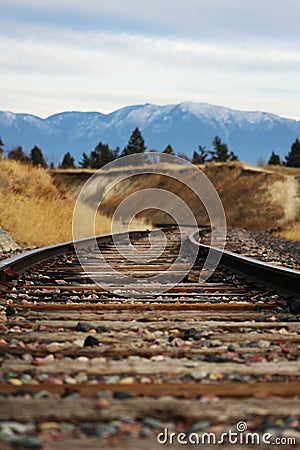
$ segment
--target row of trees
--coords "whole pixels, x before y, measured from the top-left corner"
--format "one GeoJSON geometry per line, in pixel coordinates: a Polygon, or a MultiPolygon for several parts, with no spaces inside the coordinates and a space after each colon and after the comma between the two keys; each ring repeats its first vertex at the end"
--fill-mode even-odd
{"type": "MultiPolygon", "coordinates": [[[[110,150],[108,145],[100,142],[92,152],[88,156],[85,152],[80,163],[80,167],[97,169],[114,160],[120,157],[134,154],[143,153],[146,151],[146,147],[144,139],[139,129],[135,128],[126,147],[125,147],[121,153],[118,147],[114,150],[110,150]]],[[[212,161],[224,162],[229,160],[232,161],[238,160],[237,156],[232,152],[229,152],[227,145],[221,142],[220,138],[216,136],[213,142],[213,151],[207,151],[205,147],[199,146],[199,151],[194,151],[192,159],[192,162],[196,164],[200,164],[205,162],[212,161]]],[[[162,153],[173,155],[176,155],[171,145],[169,143],[162,153]]],[[[184,153],[177,154],[184,159],[190,160],[184,153]]]]}
{"type": "MultiPolygon", "coordinates": [[[[89,154],[83,153],[82,158],[79,162],[79,167],[84,168],[98,169],[113,161],[118,158],[129,155],[143,153],[146,151],[145,141],[139,129],[135,128],[130,137],[128,143],[121,152],[119,147],[112,150],[109,145],[101,142],[89,154]]],[[[194,151],[191,160],[185,153],[178,153],[178,156],[197,164],[201,164],[214,161],[216,162],[237,161],[238,157],[233,151],[229,151],[227,144],[223,143],[219,137],[216,135],[212,143],[214,149],[208,150],[199,144],[198,150],[194,151]]],[[[48,167],[43,155],[42,151],[38,146],[34,146],[29,156],[23,151],[22,147],[19,146],[8,152],[8,159],[12,159],[17,160],[23,163],[30,163],[34,166],[39,166],[44,168],[48,167]]],[[[292,145],[289,153],[285,158],[285,162],[281,161],[279,155],[273,152],[268,162],[275,165],[282,164],[289,167],[300,167],[300,141],[297,139],[292,145]]],[[[75,159],[68,151],[64,156],[59,168],[75,168],[75,159]]],[[[175,155],[175,152],[170,144],[161,152],[166,154],[175,155]]],[[[0,155],[3,154],[3,143],[0,136],[0,155]]],[[[49,167],[54,168],[53,162],[49,167]]]]}
{"type": "Polygon", "coordinates": [[[288,154],[285,158],[285,162],[281,160],[280,156],[273,151],[268,161],[269,166],[270,165],[284,165],[288,167],[300,167],[300,143],[299,139],[296,139],[294,143],[291,146],[291,148],[288,154]]]}
{"type": "MultiPolygon", "coordinates": [[[[38,146],[34,146],[31,151],[29,156],[25,153],[21,146],[17,146],[8,152],[8,159],[10,159],[18,161],[25,164],[31,164],[34,166],[39,166],[45,168],[49,167],[48,166],[44,158],[42,151],[38,146]]],[[[4,145],[2,140],[0,136],[0,156],[2,156],[4,152],[4,145]]]]}
{"type": "Polygon", "coordinates": [[[98,169],[120,157],[126,156],[134,154],[144,153],[147,147],[146,147],[144,139],[139,129],[135,128],[130,137],[128,143],[121,152],[119,147],[113,150],[110,149],[108,144],[100,142],[90,154],[83,153],[82,159],[79,163],[80,167],[85,168],[98,169]]]}
{"type": "MultiPolygon", "coordinates": [[[[142,153],[146,151],[145,141],[139,129],[135,128],[130,137],[128,143],[121,152],[119,147],[112,150],[109,145],[101,142],[89,154],[83,153],[82,158],[79,162],[79,167],[84,168],[98,169],[113,161],[118,158],[125,156],[142,153]]],[[[213,150],[206,150],[205,147],[199,146],[199,150],[194,152],[191,161],[196,164],[212,161],[224,162],[228,160],[233,161],[238,159],[234,153],[229,151],[227,145],[221,142],[220,138],[216,136],[213,141],[213,150]]],[[[19,146],[8,152],[8,159],[12,159],[17,160],[23,163],[30,163],[35,166],[39,166],[47,168],[47,164],[45,160],[41,149],[36,146],[32,149],[29,156],[23,151],[22,147],[19,146]]],[[[64,156],[59,168],[75,168],[75,159],[68,151],[64,156]]],[[[161,152],[166,154],[175,155],[175,152],[170,144],[161,152]]],[[[178,152],[178,156],[186,160],[190,160],[186,154],[178,152]]],[[[0,149],[3,145],[1,140],[0,149]]]]}

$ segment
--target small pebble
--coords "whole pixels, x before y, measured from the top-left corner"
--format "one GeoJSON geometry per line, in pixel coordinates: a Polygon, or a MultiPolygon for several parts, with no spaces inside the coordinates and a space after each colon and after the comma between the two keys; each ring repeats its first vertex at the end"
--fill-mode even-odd
{"type": "Polygon", "coordinates": [[[55,377],[50,377],[48,380],[49,384],[61,385],[63,384],[63,380],[59,378],[55,377]]]}
{"type": "Polygon", "coordinates": [[[14,316],[16,313],[16,311],[14,307],[10,305],[8,305],[5,310],[6,316],[9,317],[14,316]]]}
{"type": "Polygon", "coordinates": [[[14,386],[22,386],[23,384],[21,380],[22,379],[14,378],[10,378],[9,381],[9,383],[13,385],[14,386]]]}
{"type": "Polygon", "coordinates": [[[184,340],[199,340],[201,337],[199,333],[196,329],[192,327],[192,328],[189,329],[184,331],[183,335],[180,337],[184,340]]]}
{"type": "Polygon", "coordinates": [[[40,424],[39,423],[39,428],[42,432],[43,431],[51,429],[60,429],[60,424],[57,422],[44,422],[40,424]]]}
{"type": "Polygon", "coordinates": [[[259,342],[258,340],[257,346],[260,348],[269,348],[271,344],[270,343],[269,341],[264,340],[260,340],[259,342]]]}
{"type": "Polygon", "coordinates": [[[87,374],[85,372],[81,372],[77,374],[75,378],[78,383],[83,383],[87,382],[88,378],[87,374]]]}
{"type": "Polygon", "coordinates": [[[83,347],[84,343],[84,339],[77,339],[73,341],[73,345],[80,347],[83,347]]]}
{"type": "Polygon", "coordinates": [[[106,381],[107,384],[115,384],[119,383],[120,379],[120,376],[116,375],[111,375],[113,376],[109,376],[106,381]]]}
{"type": "Polygon", "coordinates": [[[42,382],[47,381],[48,381],[49,377],[49,375],[44,373],[40,374],[37,376],[38,380],[42,382]]]}
{"type": "Polygon", "coordinates": [[[10,340],[10,345],[8,346],[13,347],[17,347],[19,346],[19,342],[18,340],[13,338],[13,339],[10,340]]]}
{"type": "Polygon", "coordinates": [[[102,424],[97,424],[95,428],[95,435],[99,437],[107,437],[117,432],[117,428],[114,426],[109,424],[101,423],[102,424]]]}
{"type": "Polygon", "coordinates": [[[64,382],[68,384],[75,385],[77,382],[75,378],[70,377],[66,377],[65,379],[64,377],[64,382]]]}
{"type": "Polygon", "coordinates": [[[27,362],[32,362],[34,358],[33,357],[30,353],[26,353],[22,355],[22,359],[27,362]]]}
{"type": "Polygon", "coordinates": [[[102,325],[95,327],[96,332],[99,333],[107,332],[107,327],[106,327],[102,325]]]}
{"type": "Polygon", "coordinates": [[[31,383],[32,379],[32,376],[29,374],[24,374],[23,376],[22,374],[21,380],[23,384],[27,384],[31,383]]]}
{"type": "Polygon", "coordinates": [[[94,329],[94,327],[88,323],[83,321],[79,321],[77,324],[76,329],[76,331],[87,332],[93,329],[94,329]]]}
{"type": "Polygon", "coordinates": [[[227,350],[231,352],[235,352],[237,351],[239,347],[238,345],[233,343],[233,344],[228,345],[227,350]]]}
{"type": "Polygon", "coordinates": [[[87,337],[84,342],[84,347],[90,347],[97,346],[99,344],[99,340],[93,336],[89,336],[91,335],[87,336],[87,337]]]}
{"type": "Polygon", "coordinates": [[[219,380],[223,378],[223,374],[222,374],[218,372],[213,372],[209,375],[209,379],[215,381],[219,380]]]}
{"type": "Polygon", "coordinates": [[[126,377],[120,380],[120,384],[133,384],[135,380],[134,377],[126,377]]]}
{"type": "Polygon", "coordinates": [[[51,396],[49,395],[51,395],[49,391],[45,390],[42,390],[38,392],[33,395],[33,398],[36,399],[47,398],[51,396]]]}
{"type": "Polygon", "coordinates": [[[195,370],[191,372],[191,376],[193,379],[197,381],[203,379],[207,377],[207,373],[208,372],[195,370]]]}
{"type": "Polygon", "coordinates": [[[44,363],[47,364],[51,363],[55,360],[55,356],[54,358],[53,354],[51,354],[47,355],[44,359],[44,363]]]}
{"type": "Polygon", "coordinates": [[[60,349],[61,351],[62,344],[58,342],[52,342],[46,346],[48,352],[53,353],[55,353],[59,351],[60,349]]]}
{"type": "Polygon", "coordinates": [[[1,422],[0,425],[1,432],[4,430],[10,430],[15,433],[22,434],[29,432],[31,432],[34,430],[34,426],[33,423],[28,423],[24,424],[14,421],[3,421],[5,422],[1,422]]]}

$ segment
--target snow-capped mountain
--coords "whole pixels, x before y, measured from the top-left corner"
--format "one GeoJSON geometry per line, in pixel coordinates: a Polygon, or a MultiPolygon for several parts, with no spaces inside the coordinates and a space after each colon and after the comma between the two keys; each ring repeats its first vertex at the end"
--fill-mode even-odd
{"type": "Polygon", "coordinates": [[[153,149],[162,150],[170,143],[176,152],[183,152],[190,156],[201,145],[211,150],[213,138],[217,135],[238,155],[240,160],[255,164],[260,157],[267,159],[273,150],[282,157],[286,155],[295,139],[300,137],[300,121],[288,119],[272,114],[264,112],[245,112],[203,103],[184,102],[180,104],[160,106],[149,104],[124,107],[109,114],[103,114],[99,112],[65,112],[53,115],[45,119],[28,114],[15,114],[11,112],[0,112],[0,135],[7,150],[17,145],[21,145],[27,153],[34,145],[38,145],[43,151],[49,161],[59,162],[66,151],[70,151],[77,161],[81,158],[83,152],[89,153],[99,142],[108,143],[112,149],[118,146],[122,149],[127,143],[134,128],[138,126],[145,139],[148,150],[153,149]]]}

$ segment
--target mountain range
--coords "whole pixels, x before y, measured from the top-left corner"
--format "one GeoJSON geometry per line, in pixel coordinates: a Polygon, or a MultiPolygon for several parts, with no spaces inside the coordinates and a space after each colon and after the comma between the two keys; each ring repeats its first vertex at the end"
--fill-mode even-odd
{"type": "Polygon", "coordinates": [[[185,102],[180,104],[160,106],[150,104],[127,106],[108,114],[97,112],[64,112],[53,115],[44,119],[30,114],[22,114],[4,111],[0,113],[0,134],[6,151],[20,144],[28,154],[34,145],[39,146],[49,162],[59,163],[64,155],[68,150],[79,162],[83,152],[89,153],[100,141],[108,144],[112,149],[118,146],[122,149],[126,145],[131,134],[135,127],[139,128],[144,138],[148,150],[153,149],[161,151],[170,143],[176,153],[182,152],[190,156],[201,145],[208,149],[212,149],[212,140],[217,135],[228,144],[229,149],[235,152],[241,161],[256,164],[259,158],[268,159],[273,150],[283,158],[288,152],[295,139],[300,137],[300,121],[285,118],[266,112],[252,112],[240,111],[204,103],[185,102]]]}

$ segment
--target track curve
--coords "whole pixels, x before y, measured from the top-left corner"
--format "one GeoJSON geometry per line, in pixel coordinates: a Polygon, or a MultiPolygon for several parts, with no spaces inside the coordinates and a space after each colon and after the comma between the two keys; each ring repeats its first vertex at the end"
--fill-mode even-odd
{"type": "Polygon", "coordinates": [[[194,233],[189,236],[190,245],[205,253],[209,251],[213,252],[220,257],[220,265],[232,271],[260,284],[288,296],[298,296],[300,293],[300,271],[285,267],[280,267],[249,257],[245,256],[226,250],[213,247],[203,244],[197,240],[197,235],[194,233]]]}
{"type": "MultiPolygon", "coordinates": [[[[220,268],[204,283],[199,278],[208,248],[203,247],[190,269],[190,245],[198,246],[198,241],[184,237],[184,250],[177,259],[183,239],[177,228],[165,229],[166,240],[164,250],[158,258],[141,265],[130,258],[130,250],[125,258],[118,252],[111,234],[97,238],[101,251],[112,267],[137,279],[134,285],[120,286],[109,269],[94,256],[89,259],[91,276],[97,266],[105,283],[100,286],[82,270],[71,242],[33,252],[1,262],[0,383],[0,435],[1,449],[40,448],[45,450],[116,449],[156,450],[162,447],[158,437],[164,430],[175,434],[171,449],[183,447],[175,438],[181,432],[187,436],[195,432],[219,433],[230,428],[236,432],[238,422],[244,422],[250,430],[261,434],[271,429],[274,436],[297,436],[299,425],[299,317],[290,313],[289,305],[295,292],[289,288],[282,293],[282,285],[263,288],[261,278],[254,283],[240,279],[241,272],[245,279],[244,268],[238,275],[229,273],[229,255],[222,256],[220,268]],[[171,268],[163,287],[148,280],[150,276],[171,268]],[[185,274],[179,284],[171,284],[178,274],[185,274]],[[147,295],[136,297],[136,292],[143,292],[147,285],[147,295]]],[[[149,232],[130,233],[131,244],[140,251],[150,251],[149,232]]],[[[158,233],[152,251],[165,239],[158,233]]],[[[88,254],[90,239],[81,242],[88,254]]],[[[226,441],[222,448],[232,448],[232,444],[226,441]]],[[[234,447],[241,450],[244,445],[238,444],[234,447]]],[[[186,448],[195,448],[190,442],[186,448]]],[[[295,448],[294,444],[284,448],[295,448]]]]}

